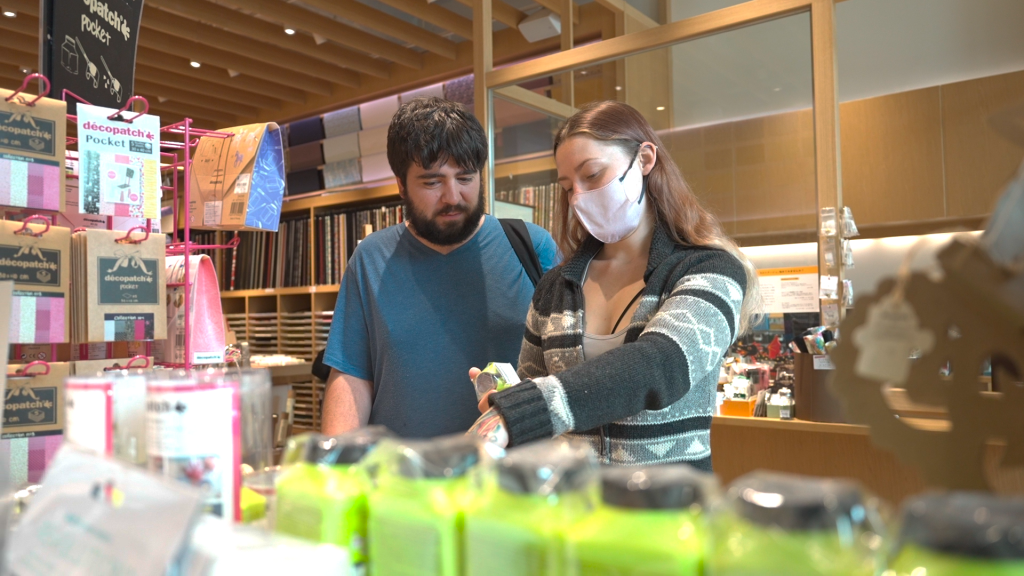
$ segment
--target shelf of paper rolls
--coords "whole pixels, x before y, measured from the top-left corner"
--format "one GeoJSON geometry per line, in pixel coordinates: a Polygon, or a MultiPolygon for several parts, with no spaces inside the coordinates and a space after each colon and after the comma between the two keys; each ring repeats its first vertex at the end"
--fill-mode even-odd
{"type": "Polygon", "coordinates": [[[273,295],[300,295],[318,293],[337,293],[341,286],[336,284],[334,285],[318,285],[291,287],[222,291],[221,298],[238,298],[253,297],[273,295]]]}
{"type": "MultiPolygon", "coordinates": [[[[355,184],[284,198],[283,211],[289,212],[312,208],[316,208],[355,205],[373,202],[384,202],[399,199],[397,184],[392,180],[384,180],[375,182],[355,184]]],[[[499,160],[495,161],[495,179],[546,171],[555,169],[554,157],[549,153],[544,152],[499,160]]]]}

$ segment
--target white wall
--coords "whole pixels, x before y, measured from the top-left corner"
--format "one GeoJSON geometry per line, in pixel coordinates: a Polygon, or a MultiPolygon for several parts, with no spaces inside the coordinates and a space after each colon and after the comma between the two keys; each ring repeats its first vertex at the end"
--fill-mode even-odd
{"type": "MultiPolygon", "coordinates": [[[[950,241],[952,233],[908,236],[875,239],[853,239],[851,243],[856,267],[846,271],[846,277],[853,282],[855,301],[866,294],[874,293],[883,279],[895,277],[905,257],[915,243],[922,242],[912,261],[911,268],[916,271],[938,270],[937,253],[950,241]]],[[[813,243],[753,247],[741,248],[757,268],[774,268],[804,266],[815,266],[817,262],[817,245],[813,243]]],[[[976,236],[981,232],[970,232],[965,234],[976,236]]]]}
{"type": "MultiPolygon", "coordinates": [[[[848,0],[837,5],[838,80],[840,101],[848,101],[1010,72],[1024,69],[1024,0],[848,0]]],[[[704,38],[672,47],[674,83],[674,117],[676,127],[702,125],[811,107],[810,18],[805,14],[704,38]]],[[[742,3],[738,0],[670,0],[673,21],[742,3]]]]}

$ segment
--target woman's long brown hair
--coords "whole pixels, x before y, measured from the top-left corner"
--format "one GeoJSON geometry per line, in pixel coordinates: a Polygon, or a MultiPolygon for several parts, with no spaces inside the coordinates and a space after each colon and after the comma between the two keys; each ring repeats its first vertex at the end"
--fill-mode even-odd
{"type": "MultiPolygon", "coordinates": [[[[740,314],[739,335],[748,332],[762,308],[756,269],[733,241],[725,235],[717,218],[703,207],[686,182],[681,172],[656,133],[644,117],[634,108],[619,101],[601,101],[585,105],[564,123],[555,138],[554,151],[570,137],[583,135],[619,146],[631,157],[642,142],[651,142],[658,147],[657,161],[647,177],[647,194],[657,220],[665,225],[673,242],[685,245],[715,247],[729,252],[741,262],[745,269],[747,278],[745,294],[740,314]]],[[[562,255],[572,255],[588,235],[571,210],[567,193],[560,186],[555,206],[554,235],[562,255]]]]}

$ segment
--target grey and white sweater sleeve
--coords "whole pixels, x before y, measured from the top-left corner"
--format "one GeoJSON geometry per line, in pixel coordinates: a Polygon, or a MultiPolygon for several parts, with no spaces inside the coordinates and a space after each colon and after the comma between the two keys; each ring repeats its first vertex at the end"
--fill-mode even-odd
{"type": "Polygon", "coordinates": [[[657,309],[635,341],[558,373],[533,379],[495,395],[493,401],[506,420],[512,444],[521,444],[538,438],[551,437],[574,431],[587,431],[650,410],[659,410],[670,406],[690,390],[690,386],[718,370],[723,356],[736,337],[745,286],[745,274],[740,262],[726,252],[697,264],[674,283],[658,307],[656,300],[651,302],[657,309]]]}
{"type": "Polygon", "coordinates": [[[535,308],[531,302],[527,316],[524,337],[518,362],[517,372],[520,380],[536,379],[548,374],[545,362],[540,334],[541,328],[541,322],[535,308]]]}

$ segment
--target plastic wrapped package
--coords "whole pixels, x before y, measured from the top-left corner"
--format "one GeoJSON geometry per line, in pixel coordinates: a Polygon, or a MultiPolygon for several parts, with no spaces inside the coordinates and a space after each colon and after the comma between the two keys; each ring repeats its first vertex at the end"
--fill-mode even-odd
{"type": "Polygon", "coordinates": [[[967,574],[978,576],[1018,576],[1024,574],[1024,498],[1012,498],[972,492],[922,494],[904,502],[900,533],[889,569],[885,574],[891,576],[949,576],[967,574]]]}
{"type": "Polygon", "coordinates": [[[91,377],[73,376],[65,380],[65,440],[98,454],[113,456],[123,462],[140,465],[144,465],[146,461],[146,376],[150,371],[136,369],[102,372],[91,377]]]}
{"type": "Polygon", "coordinates": [[[244,463],[247,470],[263,470],[272,460],[271,385],[269,373],[264,370],[191,370],[154,371],[148,380],[146,393],[147,449],[150,471],[208,488],[206,512],[229,520],[242,521],[241,481],[244,463]]]}
{"type": "Polygon", "coordinates": [[[597,501],[598,466],[596,456],[587,444],[556,439],[532,444],[510,450],[503,459],[486,458],[481,467],[480,500],[466,514],[465,531],[466,576],[490,576],[517,575],[530,576],[559,575],[564,573],[566,531],[577,521],[593,510],[597,501]]]}
{"type": "Polygon", "coordinates": [[[344,548],[330,545],[312,543],[248,526],[226,524],[218,518],[206,515],[201,518],[194,529],[176,568],[167,572],[171,576],[232,576],[240,574],[348,574],[350,569],[348,553],[344,548]]]}
{"type": "Polygon", "coordinates": [[[461,574],[462,559],[460,552],[465,512],[472,507],[474,499],[470,473],[479,461],[485,446],[479,438],[461,434],[420,441],[383,441],[373,456],[380,466],[376,490],[370,494],[368,523],[370,574],[374,576],[401,574],[415,574],[425,576],[455,576],[461,574]]]}
{"type": "Polygon", "coordinates": [[[385,427],[371,426],[333,437],[309,434],[289,442],[290,453],[285,458],[293,464],[287,465],[277,478],[275,531],[316,542],[334,544],[348,549],[353,566],[358,568],[367,562],[367,499],[372,486],[371,472],[362,463],[380,441],[393,436],[385,427]]]}
{"type": "Polygon", "coordinates": [[[725,505],[712,516],[709,549],[705,573],[709,576],[741,576],[775,574],[791,576],[870,576],[875,573],[876,560],[883,541],[882,523],[877,500],[864,494],[856,483],[844,480],[834,480],[759,471],[743,476],[732,483],[728,491],[725,505]]]}
{"type": "Polygon", "coordinates": [[[705,511],[709,502],[717,497],[717,482],[712,475],[700,472],[687,465],[666,465],[649,467],[608,467],[601,471],[601,504],[595,512],[572,527],[568,537],[568,563],[566,574],[582,576],[608,576],[624,574],[642,574],[646,576],[695,576],[703,574],[704,557],[707,540],[705,511]]]}

